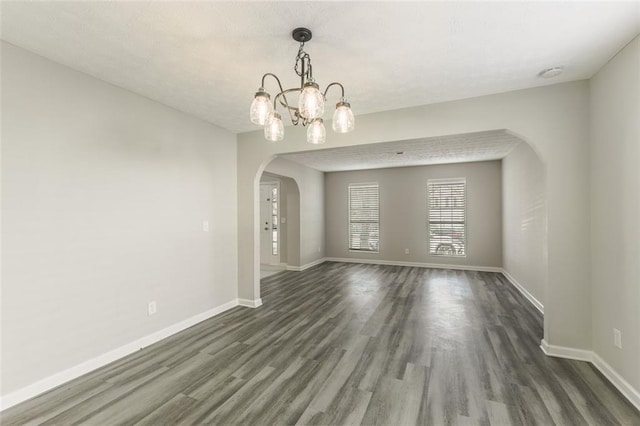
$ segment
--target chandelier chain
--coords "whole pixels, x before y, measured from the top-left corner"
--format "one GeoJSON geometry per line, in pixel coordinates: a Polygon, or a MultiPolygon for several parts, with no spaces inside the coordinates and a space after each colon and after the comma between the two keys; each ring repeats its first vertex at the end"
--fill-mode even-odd
{"type": "Polygon", "coordinates": [[[300,42],[300,46],[296,58],[294,69],[297,75],[301,77],[305,76],[305,74],[310,74],[311,66],[310,59],[310,55],[304,51],[304,41],[300,42]],[[304,61],[307,60],[308,70],[305,70],[304,61]]]}

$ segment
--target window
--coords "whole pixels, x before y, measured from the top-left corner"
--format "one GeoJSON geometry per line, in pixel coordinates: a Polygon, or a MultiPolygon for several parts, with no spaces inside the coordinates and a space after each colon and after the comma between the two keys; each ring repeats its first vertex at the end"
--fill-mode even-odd
{"type": "Polygon", "coordinates": [[[350,184],[348,188],[349,226],[349,250],[379,252],[379,188],[377,183],[371,184],[350,184]]]}
{"type": "Polygon", "coordinates": [[[463,177],[458,179],[444,179],[428,180],[427,186],[428,242],[430,255],[455,256],[465,257],[466,253],[466,181],[463,177]]]}

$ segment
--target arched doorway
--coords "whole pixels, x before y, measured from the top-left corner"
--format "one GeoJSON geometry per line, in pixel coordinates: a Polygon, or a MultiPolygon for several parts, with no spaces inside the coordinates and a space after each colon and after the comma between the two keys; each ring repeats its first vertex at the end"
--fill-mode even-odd
{"type": "MultiPolygon", "coordinates": [[[[311,158],[320,158],[324,161],[332,155],[338,158],[348,156],[363,155],[367,152],[378,150],[383,146],[385,150],[395,151],[394,147],[401,146],[405,149],[420,145],[424,146],[439,145],[453,146],[460,150],[467,149],[473,152],[474,158],[484,158],[478,153],[484,150],[495,155],[499,142],[507,140],[515,147],[500,157],[506,166],[502,169],[504,199],[502,209],[504,220],[502,227],[504,248],[502,255],[504,271],[514,285],[542,312],[545,301],[548,271],[546,177],[546,167],[538,155],[528,142],[514,134],[503,130],[490,132],[480,132],[475,134],[453,135],[435,138],[423,138],[415,140],[363,145],[355,148],[336,148],[298,154],[282,154],[265,166],[267,172],[272,164],[276,171],[297,174],[300,181],[305,184],[305,172],[284,163],[289,160],[307,161],[311,158]]],[[[344,257],[329,254],[328,257],[344,257]]],[[[325,255],[317,255],[318,260],[325,255]]],[[[408,153],[411,158],[414,153],[408,153]]]]}
{"type": "Polygon", "coordinates": [[[240,298],[259,298],[259,256],[255,242],[257,238],[256,185],[262,170],[274,155],[328,148],[349,147],[382,142],[460,134],[501,129],[521,138],[531,146],[545,165],[546,179],[548,267],[544,328],[545,339],[548,345],[590,350],[591,326],[589,258],[589,217],[583,213],[589,209],[588,138],[588,86],[582,82],[567,83],[456,101],[358,116],[356,130],[348,134],[335,136],[319,147],[306,145],[304,128],[292,127],[287,129],[287,139],[278,143],[265,143],[262,131],[238,134],[238,291],[240,298]]]}

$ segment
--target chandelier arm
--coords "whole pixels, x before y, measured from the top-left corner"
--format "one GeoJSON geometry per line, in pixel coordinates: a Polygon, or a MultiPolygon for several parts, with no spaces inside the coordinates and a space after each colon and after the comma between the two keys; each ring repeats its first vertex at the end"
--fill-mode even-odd
{"type": "Polygon", "coordinates": [[[292,88],[284,90],[282,92],[277,95],[277,96],[281,96],[285,100],[280,100],[281,105],[293,111],[298,112],[299,108],[294,106],[290,106],[286,97],[287,94],[294,92],[299,92],[303,89],[299,88],[292,88]]]}
{"type": "Polygon", "coordinates": [[[330,87],[334,86],[335,85],[339,86],[341,89],[341,98],[344,98],[344,88],[342,84],[338,82],[331,82],[326,88],[323,94],[323,96],[326,100],[326,95],[330,87]]]}
{"type": "Polygon", "coordinates": [[[280,92],[284,92],[283,87],[279,79],[275,74],[271,73],[265,73],[262,78],[262,82],[261,87],[263,87],[264,89],[265,84],[265,80],[267,76],[270,76],[274,78],[278,84],[279,88],[280,88],[280,92]]]}
{"type": "Polygon", "coordinates": [[[298,117],[294,118],[294,116],[292,113],[292,109],[298,109],[290,107],[288,101],[286,97],[286,91],[284,90],[280,80],[275,74],[271,73],[265,73],[262,78],[262,87],[264,87],[266,77],[270,76],[274,78],[278,84],[280,91],[275,97],[273,103],[273,110],[276,111],[277,100],[281,95],[285,102],[281,102],[287,109],[291,120],[294,125],[298,125],[298,117]]]}
{"type": "Polygon", "coordinates": [[[288,89],[287,91],[282,90],[281,92],[276,95],[273,102],[274,102],[274,111],[276,110],[276,106],[278,98],[282,97],[284,99],[284,103],[282,100],[280,101],[283,106],[285,106],[289,114],[291,121],[293,125],[297,125],[299,121],[299,116],[298,118],[297,114],[293,114],[292,111],[296,110],[297,112],[297,108],[290,107],[288,103],[288,101],[286,97],[286,92],[290,91],[292,89],[288,89]]]}

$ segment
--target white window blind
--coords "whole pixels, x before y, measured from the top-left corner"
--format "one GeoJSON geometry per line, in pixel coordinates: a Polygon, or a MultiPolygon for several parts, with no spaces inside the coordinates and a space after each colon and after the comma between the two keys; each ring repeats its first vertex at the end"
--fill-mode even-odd
{"type": "Polygon", "coordinates": [[[352,250],[378,252],[379,248],[379,189],[378,184],[350,184],[348,188],[349,198],[348,202],[349,210],[349,249],[352,250]]]}
{"type": "Polygon", "coordinates": [[[458,179],[446,179],[428,180],[427,187],[428,237],[429,255],[455,256],[466,256],[466,181],[463,177],[458,179]]]}

